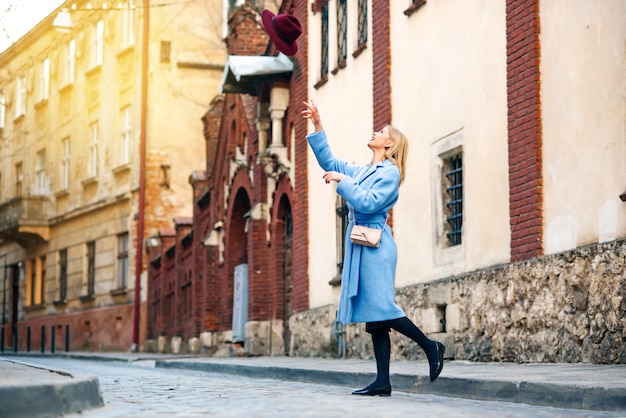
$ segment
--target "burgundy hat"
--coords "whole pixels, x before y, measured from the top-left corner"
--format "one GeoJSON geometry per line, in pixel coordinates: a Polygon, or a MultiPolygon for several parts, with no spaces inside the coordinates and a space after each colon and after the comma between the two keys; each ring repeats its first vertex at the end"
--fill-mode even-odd
{"type": "Polygon", "coordinates": [[[302,28],[297,18],[289,14],[280,14],[276,15],[269,10],[264,10],[262,13],[262,21],[266,31],[272,41],[281,52],[289,56],[294,55],[297,51],[297,44],[296,39],[302,34],[302,28]]]}

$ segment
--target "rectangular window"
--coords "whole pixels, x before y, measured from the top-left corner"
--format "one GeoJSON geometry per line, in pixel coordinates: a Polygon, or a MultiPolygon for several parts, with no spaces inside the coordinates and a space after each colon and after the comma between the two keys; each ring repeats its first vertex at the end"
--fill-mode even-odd
{"type": "Polygon", "coordinates": [[[93,68],[102,65],[103,58],[104,42],[104,22],[100,19],[92,28],[91,32],[90,63],[90,68],[93,68]]]}
{"type": "Polygon", "coordinates": [[[16,180],[15,181],[15,195],[18,197],[22,196],[23,192],[23,165],[21,162],[16,164],[15,169],[16,180]]]}
{"type": "Polygon", "coordinates": [[[66,47],[65,65],[64,74],[64,85],[70,84],[74,82],[75,73],[76,53],[76,47],[75,40],[71,39],[68,43],[66,47]]]}
{"type": "Polygon", "coordinates": [[[47,100],[49,96],[50,74],[50,62],[49,58],[45,58],[42,62],[40,68],[39,80],[38,93],[38,101],[47,100]]]}
{"type": "Polygon", "coordinates": [[[35,172],[36,176],[36,194],[42,195],[46,195],[48,191],[47,189],[46,166],[46,153],[45,149],[37,151],[35,172]]]}
{"type": "Polygon", "coordinates": [[[0,93],[0,129],[2,129],[5,127],[6,113],[6,98],[4,93],[0,93]]]}
{"type": "Polygon", "coordinates": [[[92,178],[97,176],[98,172],[99,138],[99,122],[95,122],[90,125],[89,129],[90,133],[90,145],[89,149],[88,170],[88,178],[92,178]]]}
{"type": "Polygon", "coordinates": [[[59,251],[59,301],[64,302],[67,300],[67,249],[63,249],[59,251]]]}
{"type": "Polygon", "coordinates": [[[15,114],[15,118],[25,115],[26,111],[26,77],[17,77],[16,81],[15,114]]]}
{"type": "Polygon", "coordinates": [[[462,156],[459,152],[445,158],[444,165],[444,187],[446,192],[444,196],[445,202],[444,209],[447,225],[444,229],[447,237],[449,246],[454,246],[462,244],[463,199],[462,156]]]}
{"type": "Polygon", "coordinates": [[[62,140],[61,148],[62,150],[60,169],[61,170],[60,177],[61,184],[60,185],[61,190],[65,190],[69,189],[70,177],[70,138],[66,138],[62,140]]]}
{"type": "Polygon", "coordinates": [[[86,255],[87,277],[87,296],[93,296],[95,293],[95,241],[91,241],[86,244],[86,255]]]}
{"type": "Polygon", "coordinates": [[[160,56],[160,62],[163,63],[169,63],[170,61],[171,49],[171,42],[169,41],[161,41],[160,56]]]}
{"type": "Polygon", "coordinates": [[[346,66],[347,52],[347,0],[337,0],[337,67],[342,68],[346,66]]]}
{"type": "Polygon", "coordinates": [[[367,32],[368,28],[367,24],[368,12],[368,0],[359,0],[358,3],[359,14],[358,17],[358,41],[357,48],[360,48],[364,47],[367,41],[367,32]]]}
{"type": "Polygon", "coordinates": [[[123,3],[122,22],[122,41],[121,48],[124,49],[132,46],[135,42],[134,20],[135,10],[135,5],[133,0],[128,0],[123,3]]]}
{"type": "Polygon", "coordinates": [[[128,106],[122,109],[121,116],[121,138],[120,147],[121,145],[120,156],[121,159],[120,164],[122,165],[130,163],[131,137],[132,131],[131,108],[132,107],[128,106]]]}
{"type": "Polygon", "coordinates": [[[118,252],[117,261],[118,283],[118,288],[123,289],[127,287],[128,279],[128,269],[129,265],[128,254],[128,245],[129,233],[124,233],[119,235],[118,236],[118,252]]]}
{"type": "Polygon", "coordinates": [[[328,74],[329,68],[329,38],[328,15],[328,7],[325,1],[321,11],[321,55],[320,80],[325,80],[328,74]]]}
{"type": "Polygon", "coordinates": [[[33,306],[42,305],[44,302],[44,287],[46,271],[46,256],[40,256],[26,262],[26,306],[33,306]]]}

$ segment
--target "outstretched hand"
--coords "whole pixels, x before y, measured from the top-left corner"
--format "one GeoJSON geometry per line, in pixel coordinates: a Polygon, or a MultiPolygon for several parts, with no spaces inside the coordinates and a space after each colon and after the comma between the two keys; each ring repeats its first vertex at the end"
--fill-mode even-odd
{"type": "Polygon", "coordinates": [[[341,173],[333,171],[329,172],[324,173],[323,178],[325,180],[326,184],[328,184],[332,181],[334,181],[338,183],[345,177],[345,175],[341,173]]]}
{"type": "Polygon", "coordinates": [[[311,120],[314,126],[316,132],[323,130],[323,128],[320,117],[319,112],[312,99],[311,98],[310,102],[303,101],[305,109],[301,111],[303,118],[311,120]]]}

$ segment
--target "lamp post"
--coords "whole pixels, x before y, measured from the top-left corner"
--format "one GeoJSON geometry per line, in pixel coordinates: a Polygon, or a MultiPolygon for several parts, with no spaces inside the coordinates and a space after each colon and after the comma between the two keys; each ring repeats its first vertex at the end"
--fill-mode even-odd
{"type": "Polygon", "coordinates": [[[149,0],[143,0],[142,41],[141,82],[141,104],[140,149],[139,193],[137,235],[135,284],[133,330],[133,344],[131,348],[132,351],[138,351],[139,345],[140,311],[141,279],[143,248],[144,224],[145,188],[145,162],[146,158],[147,126],[147,96],[148,92],[147,85],[148,66],[149,28],[149,0]]]}

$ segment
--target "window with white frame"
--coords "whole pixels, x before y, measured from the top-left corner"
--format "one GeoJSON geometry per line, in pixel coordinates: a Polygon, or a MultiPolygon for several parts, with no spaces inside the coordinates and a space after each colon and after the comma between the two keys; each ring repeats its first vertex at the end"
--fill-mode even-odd
{"type": "Polygon", "coordinates": [[[6,112],[6,98],[4,93],[0,93],[0,129],[4,128],[5,126],[6,112]]]}
{"type": "Polygon", "coordinates": [[[26,77],[20,76],[16,78],[15,104],[15,118],[25,115],[26,111],[26,77]]]}
{"type": "Polygon", "coordinates": [[[41,149],[43,150],[38,151],[36,157],[36,165],[35,169],[36,179],[36,194],[43,195],[47,194],[46,164],[46,149],[41,149]]]}
{"type": "Polygon", "coordinates": [[[62,152],[60,169],[61,171],[60,175],[61,185],[60,183],[61,190],[66,190],[69,188],[70,176],[70,138],[66,138],[62,140],[61,147],[62,152]]]}
{"type": "Polygon", "coordinates": [[[133,0],[128,0],[123,3],[122,20],[122,37],[121,48],[124,49],[134,45],[135,41],[134,19],[135,15],[135,5],[133,0]]]}
{"type": "Polygon", "coordinates": [[[40,67],[38,89],[38,101],[47,100],[49,96],[50,74],[50,58],[45,58],[41,63],[40,67]]]}
{"type": "Polygon", "coordinates": [[[127,106],[121,110],[121,138],[120,144],[121,148],[120,153],[120,159],[121,157],[120,165],[122,165],[130,163],[130,153],[131,147],[132,131],[131,106],[127,106]]]}
{"type": "Polygon", "coordinates": [[[94,24],[91,30],[90,45],[90,68],[93,68],[102,65],[103,60],[104,40],[104,24],[103,20],[99,20],[96,24],[94,24]]]}
{"type": "Polygon", "coordinates": [[[89,128],[90,134],[89,157],[88,161],[87,174],[88,178],[92,178],[98,176],[98,166],[99,144],[99,122],[95,121],[97,122],[92,123],[89,128]]]}
{"type": "Polygon", "coordinates": [[[70,84],[74,82],[75,73],[76,55],[76,48],[75,39],[71,39],[66,46],[65,66],[64,71],[64,85],[70,84]]]}

